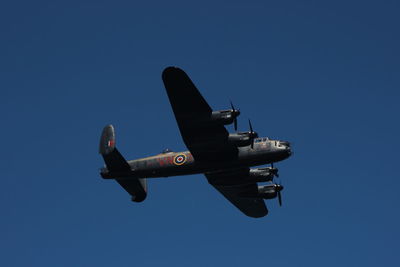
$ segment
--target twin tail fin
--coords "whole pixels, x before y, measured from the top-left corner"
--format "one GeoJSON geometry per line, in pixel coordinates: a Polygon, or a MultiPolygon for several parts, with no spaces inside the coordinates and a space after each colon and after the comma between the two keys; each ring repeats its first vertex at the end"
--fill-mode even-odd
{"type": "MultiPolygon", "coordinates": [[[[109,173],[127,173],[132,171],[129,164],[117,149],[115,145],[115,131],[113,125],[108,125],[104,127],[101,137],[99,148],[99,152],[102,156],[104,160],[106,166],[109,173]]],[[[140,202],[144,201],[147,196],[147,183],[146,178],[138,178],[140,179],[125,177],[115,177],[115,179],[132,197],[132,201],[136,202],[140,202]]]]}

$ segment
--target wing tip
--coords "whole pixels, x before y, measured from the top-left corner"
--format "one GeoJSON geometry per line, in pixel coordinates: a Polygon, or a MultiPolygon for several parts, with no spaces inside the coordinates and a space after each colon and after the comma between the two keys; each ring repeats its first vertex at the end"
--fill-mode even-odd
{"type": "Polygon", "coordinates": [[[264,214],[245,214],[249,217],[254,218],[262,218],[266,216],[267,216],[268,212],[264,214]]]}
{"type": "Polygon", "coordinates": [[[182,73],[186,75],[186,74],[181,68],[174,66],[169,66],[165,68],[162,73],[162,78],[165,79],[166,77],[171,75],[182,74],[182,73]]]}
{"type": "Polygon", "coordinates": [[[260,218],[264,217],[268,215],[268,210],[265,206],[265,209],[260,210],[256,209],[258,210],[251,210],[251,209],[247,211],[242,210],[243,213],[249,217],[256,218],[260,218]]]}

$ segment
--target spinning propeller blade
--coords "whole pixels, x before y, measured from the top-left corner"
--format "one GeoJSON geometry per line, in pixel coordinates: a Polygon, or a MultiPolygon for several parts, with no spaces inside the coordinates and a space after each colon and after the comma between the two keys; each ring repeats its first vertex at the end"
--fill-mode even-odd
{"type": "Polygon", "coordinates": [[[278,198],[279,206],[282,206],[282,200],[281,191],[285,188],[280,184],[276,184],[276,188],[275,189],[277,193],[278,198]]]}
{"type": "Polygon", "coordinates": [[[237,130],[237,116],[241,115],[240,114],[240,110],[237,110],[235,109],[233,104],[231,100],[230,102],[232,111],[232,116],[234,116],[234,128],[236,132],[237,130]]]}
{"type": "Polygon", "coordinates": [[[250,119],[248,120],[249,122],[249,126],[251,134],[253,131],[252,125],[250,119]]]}
{"type": "Polygon", "coordinates": [[[274,175],[275,176],[278,178],[279,178],[278,169],[274,168],[273,161],[271,164],[271,171],[274,175]]]}
{"type": "Polygon", "coordinates": [[[258,134],[257,133],[253,131],[252,125],[250,119],[249,120],[249,126],[250,130],[249,133],[249,137],[251,140],[251,146],[252,150],[254,146],[254,139],[258,137],[258,134]]]}
{"type": "Polygon", "coordinates": [[[279,206],[282,206],[282,200],[280,191],[278,191],[278,198],[279,206]]]}

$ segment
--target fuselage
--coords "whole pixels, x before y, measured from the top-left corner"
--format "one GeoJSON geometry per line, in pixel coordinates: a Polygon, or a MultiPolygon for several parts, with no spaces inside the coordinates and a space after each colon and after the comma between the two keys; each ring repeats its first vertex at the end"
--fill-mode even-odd
{"type": "Polygon", "coordinates": [[[118,178],[122,177],[141,178],[152,178],[205,173],[229,169],[257,166],[280,161],[288,158],[291,154],[290,144],[285,141],[272,140],[266,138],[255,138],[254,147],[248,146],[238,147],[238,152],[234,159],[202,162],[196,160],[189,151],[177,152],[166,152],[154,156],[128,161],[131,171],[119,173],[109,172],[106,167],[101,170],[102,178],[118,178]]]}

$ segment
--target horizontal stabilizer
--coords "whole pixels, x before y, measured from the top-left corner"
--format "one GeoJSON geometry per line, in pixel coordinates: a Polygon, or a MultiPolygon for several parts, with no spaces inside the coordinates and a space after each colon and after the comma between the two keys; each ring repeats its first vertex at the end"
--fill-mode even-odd
{"type": "MultiPolygon", "coordinates": [[[[120,153],[115,146],[115,131],[113,125],[106,125],[103,130],[100,141],[99,152],[102,156],[104,160],[108,170],[111,173],[119,173],[130,172],[131,168],[128,163],[120,153]]],[[[145,200],[147,196],[147,182],[145,178],[138,179],[126,177],[115,177],[116,181],[131,195],[132,201],[137,202],[141,202],[145,200]]]]}
{"type": "Polygon", "coordinates": [[[128,179],[130,178],[125,179],[121,178],[123,179],[116,179],[116,180],[132,197],[132,201],[137,202],[141,202],[145,200],[147,196],[147,182],[146,178],[134,179],[128,179]]]}

